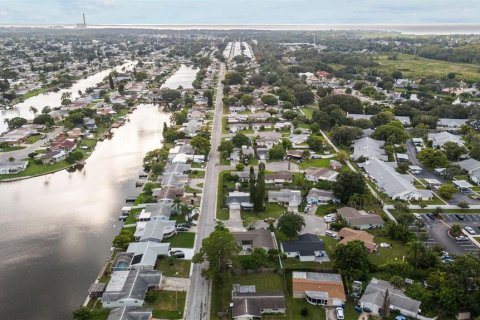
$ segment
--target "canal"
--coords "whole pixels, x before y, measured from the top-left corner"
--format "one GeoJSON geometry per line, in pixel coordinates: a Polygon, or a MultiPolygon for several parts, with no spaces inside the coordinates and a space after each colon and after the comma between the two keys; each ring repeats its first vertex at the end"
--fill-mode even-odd
{"type": "Polygon", "coordinates": [[[163,122],[169,122],[169,114],[163,112],[153,105],[140,105],[124,126],[114,131],[113,139],[100,142],[82,170],[71,173],[64,171],[32,179],[0,184],[0,254],[1,258],[0,273],[0,319],[71,319],[71,312],[85,299],[89,285],[94,281],[109,255],[112,239],[119,231],[120,224],[117,219],[125,197],[139,192],[135,185],[145,153],[161,145],[163,122]]]}
{"type": "MultiPolygon", "coordinates": [[[[163,123],[169,121],[169,114],[152,105],[139,105],[125,125],[115,130],[112,138],[99,143],[81,171],[71,172],[63,171],[35,178],[7,183],[0,183],[0,292],[0,319],[47,320],[72,319],[72,311],[85,301],[89,286],[96,278],[110,255],[111,242],[121,226],[117,219],[126,197],[141,192],[135,186],[145,153],[161,146],[163,123]]],[[[196,71],[190,68],[189,78],[181,68],[166,81],[174,88],[190,84],[195,78],[196,71]]]]}
{"type": "Polygon", "coordinates": [[[180,86],[185,89],[193,89],[192,83],[195,78],[198,71],[196,68],[182,64],[179,69],[175,72],[174,76],[173,76],[166,80],[162,87],[163,88],[177,89],[180,86]]]}
{"type": "Polygon", "coordinates": [[[132,69],[137,62],[127,61],[127,62],[114,68],[101,71],[84,79],[82,79],[73,84],[70,88],[61,90],[57,92],[50,92],[32,97],[22,102],[15,105],[13,109],[0,111],[0,133],[7,131],[7,126],[3,119],[10,119],[14,117],[22,117],[30,120],[34,118],[34,114],[30,110],[31,106],[35,107],[39,113],[46,105],[52,108],[61,106],[61,97],[64,92],[70,92],[72,95],[71,99],[72,101],[79,97],[78,91],[86,92],[84,91],[90,87],[94,87],[104,79],[113,70],[119,71],[132,69]]]}

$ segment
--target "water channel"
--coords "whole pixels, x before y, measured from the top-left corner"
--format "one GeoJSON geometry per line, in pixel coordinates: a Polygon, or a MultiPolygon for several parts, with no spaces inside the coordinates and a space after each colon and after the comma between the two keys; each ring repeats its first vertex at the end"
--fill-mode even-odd
{"type": "Polygon", "coordinates": [[[84,91],[90,87],[94,87],[104,79],[114,69],[117,71],[128,70],[134,67],[135,62],[129,61],[121,65],[111,69],[106,69],[79,81],[72,85],[72,87],[55,92],[50,92],[32,97],[22,102],[15,105],[13,109],[5,110],[0,110],[0,133],[7,131],[7,126],[4,122],[4,119],[16,117],[22,117],[30,120],[34,118],[34,114],[30,110],[31,106],[35,107],[39,113],[46,105],[52,108],[61,106],[61,97],[64,92],[70,92],[72,101],[79,97],[78,91],[86,92],[84,91]]]}
{"type": "MultiPolygon", "coordinates": [[[[71,312],[85,299],[89,285],[94,281],[109,255],[112,240],[121,226],[117,219],[126,197],[140,192],[135,187],[144,153],[161,145],[163,122],[169,122],[169,114],[163,112],[153,105],[140,105],[124,126],[114,131],[114,138],[99,143],[83,169],[72,173],[65,171],[30,179],[7,183],[0,183],[0,293],[0,319],[48,320],[71,319],[71,312]]],[[[168,81],[174,89],[186,82],[184,73],[175,73],[168,81]]],[[[189,84],[195,78],[195,72],[191,70],[189,84]]]]}

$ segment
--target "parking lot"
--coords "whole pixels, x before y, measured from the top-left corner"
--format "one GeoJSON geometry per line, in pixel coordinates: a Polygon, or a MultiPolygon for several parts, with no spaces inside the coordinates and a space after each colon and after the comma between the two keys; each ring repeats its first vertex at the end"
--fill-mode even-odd
{"type": "Polygon", "coordinates": [[[456,223],[464,227],[468,226],[472,227],[477,234],[480,235],[480,229],[477,228],[480,224],[480,215],[471,215],[465,214],[463,221],[457,218],[454,213],[450,214],[442,214],[443,220],[431,219],[425,214],[421,214],[421,218],[426,224],[428,231],[428,237],[424,244],[432,247],[437,245],[452,254],[457,255],[462,255],[471,252],[479,251],[477,247],[471,240],[463,241],[458,241],[450,237],[448,233],[450,226],[456,223]]]}

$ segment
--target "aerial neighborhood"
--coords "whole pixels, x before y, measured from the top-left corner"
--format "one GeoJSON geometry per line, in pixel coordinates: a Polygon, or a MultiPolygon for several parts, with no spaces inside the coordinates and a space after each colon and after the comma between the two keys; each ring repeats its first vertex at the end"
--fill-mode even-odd
{"type": "MultiPolygon", "coordinates": [[[[474,62],[435,55],[446,46],[459,47],[464,38],[433,36],[429,38],[392,37],[377,33],[282,32],[184,31],[172,33],[134,31],[134,36],[108,41],[85,38],[54,44],[47,39],[12,40],[0,37],[0,46],[9,57],[20,50],[23,57],[9,59],[11,68],[1,67],[2,113],[16,108],[26,113],[5,120],[0,137],[0,185],[59,171],[78,172],[89,168],[89,158],[114,139],[142,109],[165,113],[165,120],[155,124],[162,133],[135,169],[134,184],[114,217],[116,232],[108,258],[97,277],[92,279],[85,302],[72,312],[74,319],[126,320],[131,319],[365,319],[478,320],[480,295],[480,76],[466,67],[474,62]],[[20,105],[43,93],[57,94],[56,104],[21,109],[20,105]],[[32,50],[55,51],[39,61],[32,50]],[[439,70],[420,68],[420,63],[431,60],[439,70]],[[90,84],[79,90],[74,83],[83,79],[90,84]],[[84,57],[93,47],[98,54],[84,57]],[[189,78],[172,84],[174,78],[189,78]]],[[[154,133],[140,128],[130,134],[136,138],[154,133]]]]}

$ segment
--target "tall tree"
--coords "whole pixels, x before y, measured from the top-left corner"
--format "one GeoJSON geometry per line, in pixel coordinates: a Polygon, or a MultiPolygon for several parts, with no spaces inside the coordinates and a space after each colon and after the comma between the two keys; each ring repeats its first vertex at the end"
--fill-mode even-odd
{"type": "Polygon", "coordinates": [[[254,210],[258,212],[264,210],[265,206],[265,196],[266,192],[265,179],[265,167],[264,163],[260,163],[259,165],[259,169],[257,177],[257,180],[255,188],[255,195],[254,210]]]}
{"type": "Polygon", "coordinates": [[[202,263],[206,261],[208,262],[208,266],[202,270],[202,275],[208,279],[215,279],[218,283],[222,283],[225,277],[229,275],[228,271],[231,264],[236,265],[238,256],[241,250],[241,249],[233,236],[228,229],[225,228],[221,225],[217,226],[214,231],[206,238],[202,239],[202,245],[199,252],[195,254],[192,260],[193,263],[202,263]]]}
{"type": "Polygon", "coordinates": [[[353,194],[357,194],[361,195],[367,192],[367,187],[363,177],[360,173],[357,173],[349,171],[344,171],[337,176],[337,180],[334,186],[333,190],[336,196],[340,199],[342,203],[347,203],[353,194]]]}
{"type": "Polygon", "coordinates": [[[290,212],[289,213],[285,213],[280,216],[278,220],[278,227],[282,232],[286,236],[290,239],[296,238],[305,225],[304,219],[301,215],[290,212]]]}
{"type": "Polygon", "coordinates": [[[368,252],[364,245],[364,243],[360,241],[352,241],[345,244],[340,244],[336,247],[335,254],[334,267],[339,270],[341,274],[346,278],[347,286],[351,280],[358,280],[364,278],[369,271],[371,266],[368,256],[368,252]]]}
{"type": "Polygon", "coordinates": [[[108,79],[110,88],[112,91],[115,87],[114,85],[114,81],[112,75],[113,74],[109,74],[109,75],[108,79]]]}

